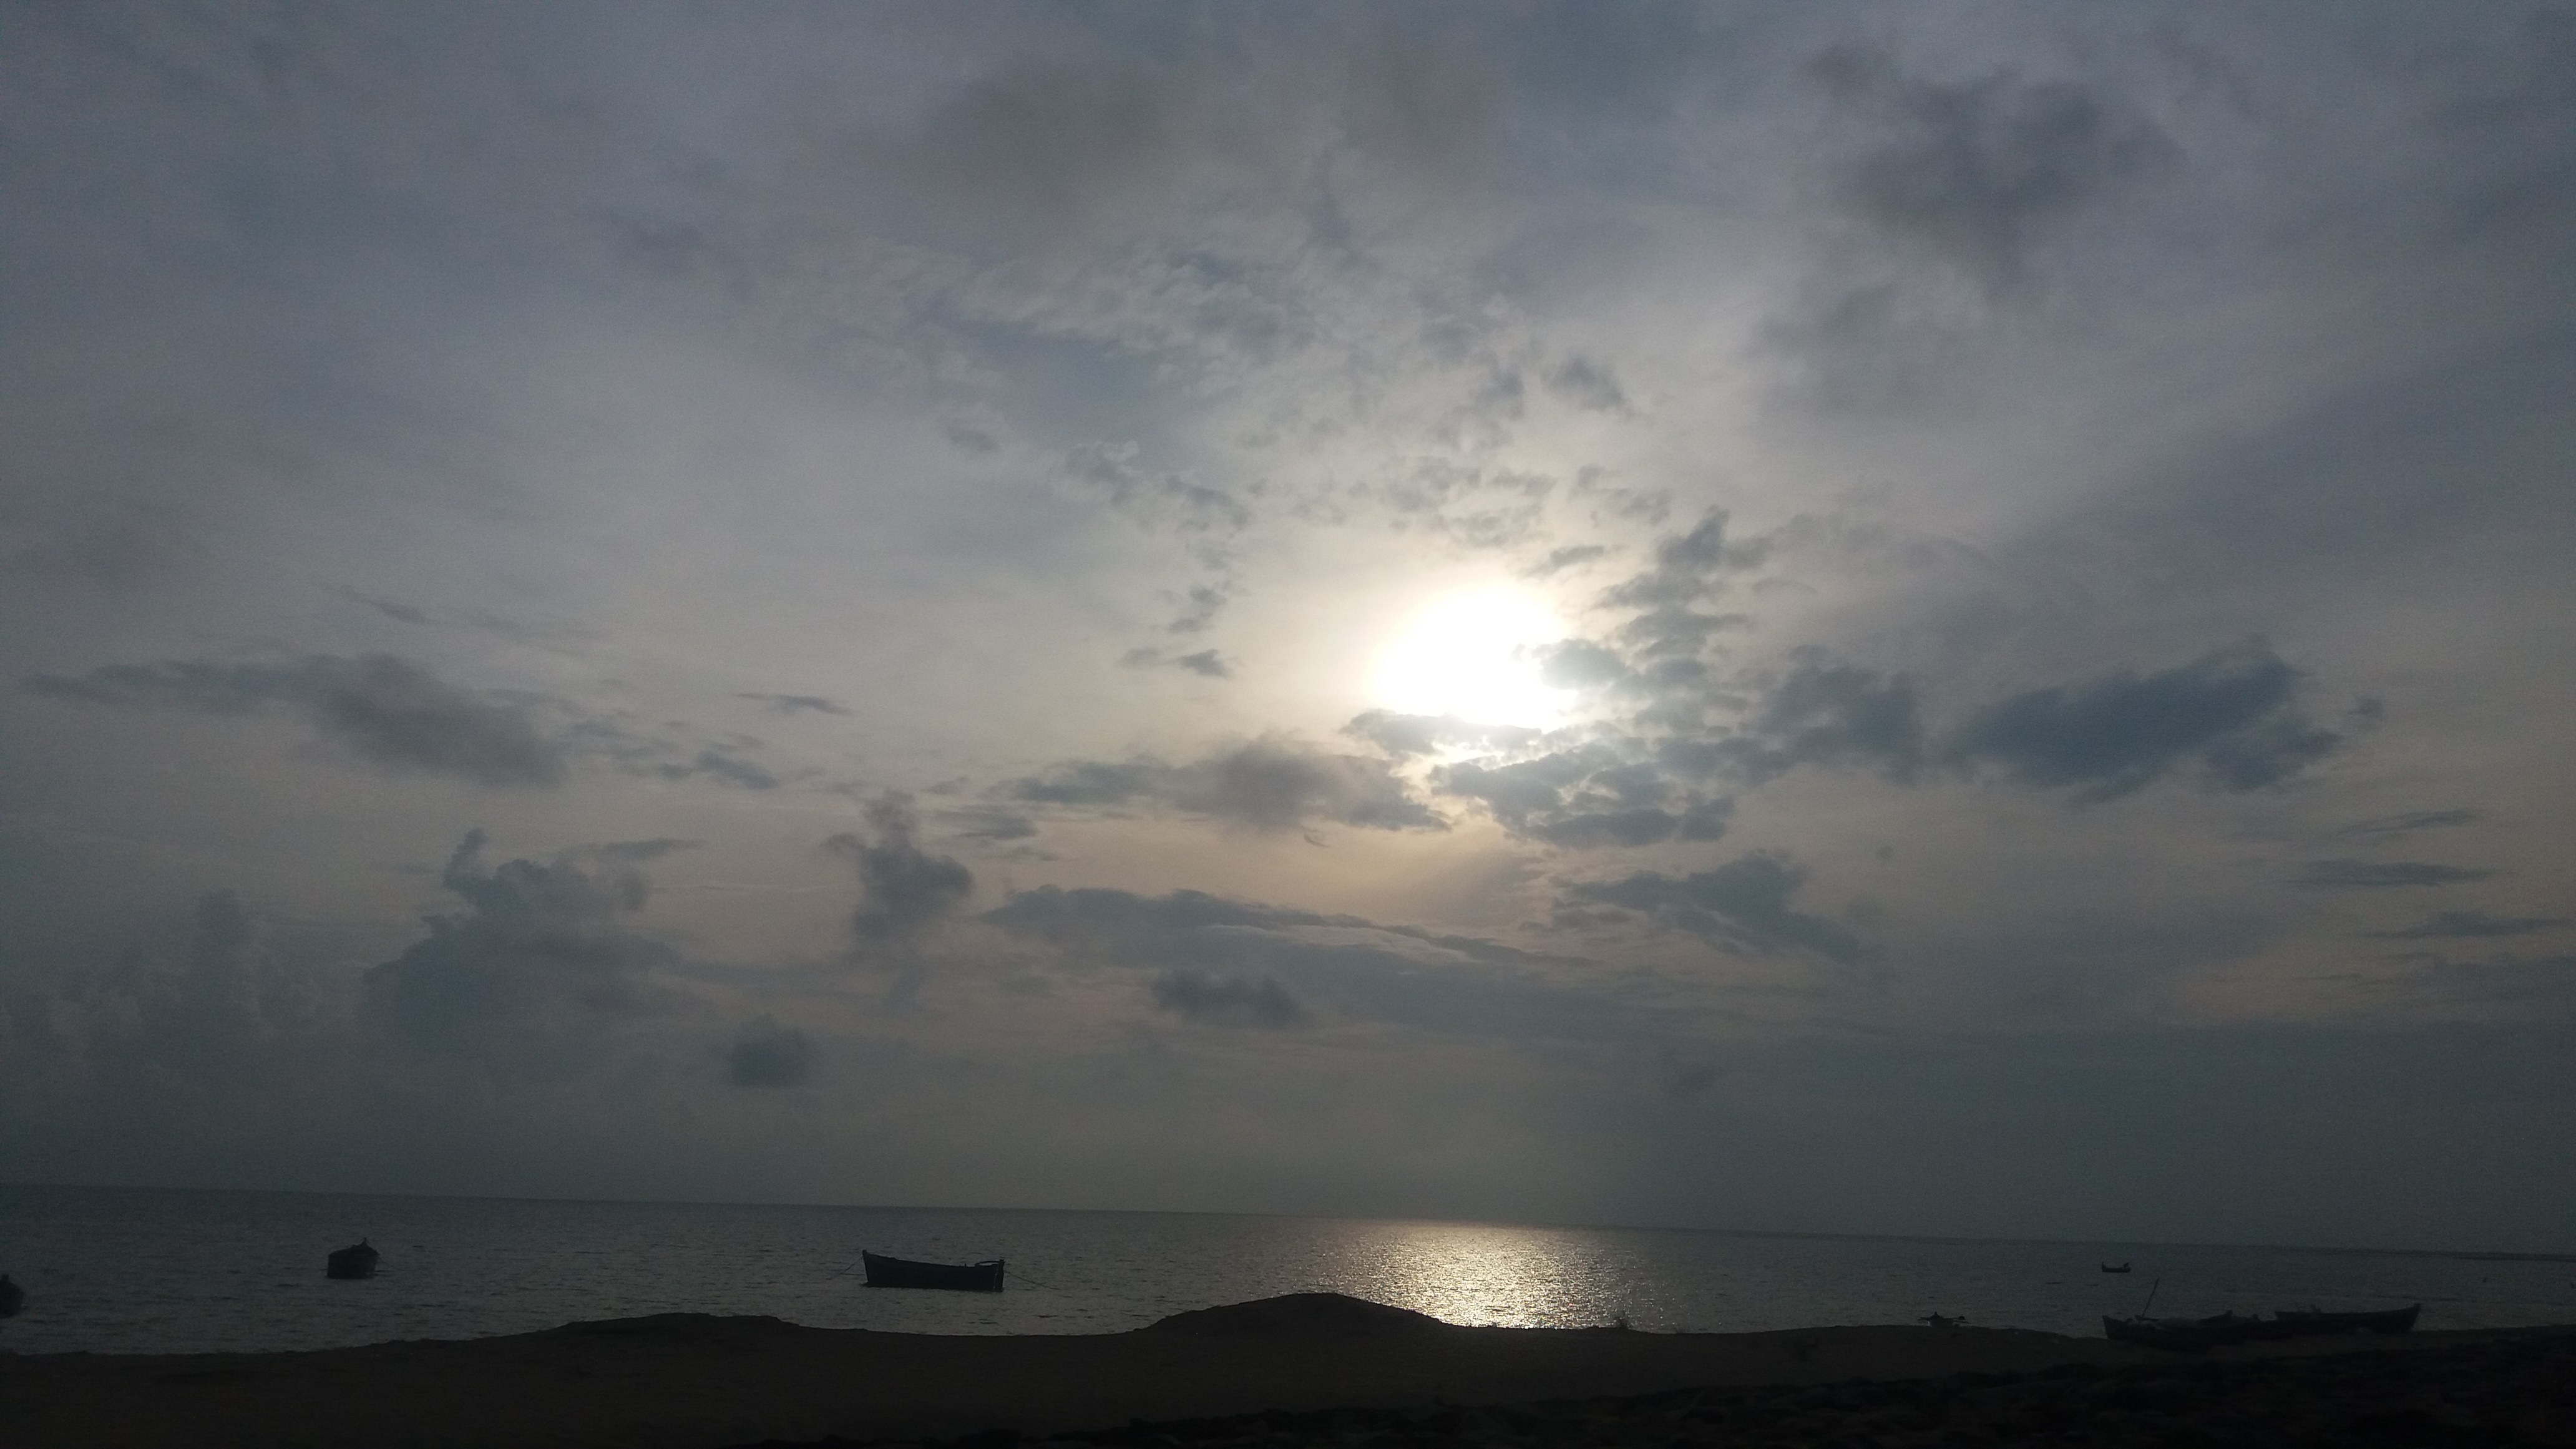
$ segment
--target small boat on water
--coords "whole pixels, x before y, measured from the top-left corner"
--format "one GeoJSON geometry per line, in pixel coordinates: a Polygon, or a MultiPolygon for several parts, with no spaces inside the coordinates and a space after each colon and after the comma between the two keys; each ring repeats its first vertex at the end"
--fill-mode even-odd
{"type": "Polygon", "coordinates": [[[2401,1309],[2355,1312],[2323,1312],[2316,1310],[2277,1310],[2274,1318],[2299,1335],[2349,1334],[2356,1333],[2402,1334],[2412,1331],[2422,1308],[2419,1303],[2401,1309]]]}
{"type": "Polygon", "coordinates": [[[862,1251],[866,1286],[996,1292],[1003,1291],[1005,1262],[1000,1258],[969,1264],[944,1264],[913,1261],[862,1251]]]}
{"type": "Polygon", "coordinates": [[[333,1251],[326,1256],[326,1276],[335,1279],[361,1279],[373,1277],[381,1255],[363,1237],[359,1244],[333,1251]]]}
{"type": "Polygon", "coordinates": [[[2132,1263],[2126,1262],[2118,1265],[2113,1265],[2106,1263],[2099,1263],[2100,1272],[2111,1274],[2126,1274],[2132,1272],[2132,1263]]]}
{"type": "Polygon", "coordinates": [[[8,1275],[0,1273],[0,1318],[14,1317],[23,1310],[26,1298],[23,1288],[12,1281],[8,1275]]]}

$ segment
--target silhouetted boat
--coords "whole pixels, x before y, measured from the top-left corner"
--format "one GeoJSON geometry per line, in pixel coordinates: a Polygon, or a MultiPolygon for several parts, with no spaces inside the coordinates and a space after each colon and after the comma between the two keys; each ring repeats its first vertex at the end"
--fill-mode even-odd
{"type": "Polygon", "coordinates": [[[359,1244],[328,1253],[326,1260],[326,1276],[335,1279],[364,1279],[374,1275],[381,1255],[362,1238],[359,1244]]]}
{"type": "Polygon", "coordinates": [[[2274,1319],[2290,1328],[2291,1332],[2300,1335],[2344,1334],[2367,1332],[2383,1334],[2397,1334],[2411,1332],[2420,1313],[2421,1303],[2401,1309],[2357,1312],[2323,1312],[2315,1310],[2278,1310],[2274,1319]]]}
{"type": "Polygon", "coordinates": [[[2119,1265],[2113,1265],[2106,1263],[2099,1264],[2100,1271],[2104,1273],[2119,1274],[2126,1274],[2132,1271],[2132,1264],[2125,1262],[2119,1265]]]}
{"type": "Polygon", "coordinates": [[[2233,1311],[2210,1317],[2194,1319],[2106,1318],[2102,1321],[2108,1338],[2177,1352],[2201,1352],[2211,1348],[2240,1343],[2291,1337],[2298,1331],[2278,1318],[2266,1321],[2258,1316],[2236,1316],[2233,1311]]]}
{"type": "Polygon", "coordinates": [[[26,1298],[25,1291],[5,1274],[0,1274],[0,1318],[14,1317],[23,1310],[26,1298]]]}
{"type": "Polygon", "coordinates": [[[970,1264],[944,1264],[917,1262],[863,1251],[862,1258],[867,1286],[998,1292],[1004,1287],[1004,1260],[997,1259],[970,1264]]]}

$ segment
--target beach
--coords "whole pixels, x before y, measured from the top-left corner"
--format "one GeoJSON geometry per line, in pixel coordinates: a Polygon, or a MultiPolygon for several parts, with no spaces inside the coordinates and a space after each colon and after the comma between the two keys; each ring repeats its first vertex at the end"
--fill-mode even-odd
{"type": "Polygon", "coordinates": [[[2250,1425],[2319,1404],[2343,1433],[2369,1412],[2426,1432],[2385,1442],[2568,1443],[2576,1414],[2555,1383],[2576,1381],[2576,1329],[2467,1331],[2247,1345],[2194,1356],[2024,1330],[1904,1325],[1720,1335],[1463,1327],[1337,1294],[1305,1294],[1180,1314],[1138,1331],[1102,1335],[956,1336],[805,1328],[772,1318],[677,1314],[570,1325],[532,1334],[278,1354],[29,1355],[0,1358],[9,1442],[77,1449],[99,1446],[632,1446],[636,1449],[725,1449],[735,1445],[1022,1438],[1115,1443],[1142,1422],[1173,1442],[1288,1444],[1385,1435],[1522,1443],[1829,1442],[1863,1420],[1874,1443],[2016,1442],[2014,1424],[2182,1422],[2198,1406],[2250,1425]],[[2418,1365],[2452,1387],[2419,1404],[2395,1392],[2412,1380],[2385,1365],[2418,1365]],[[2475,1403],[2516,1439],[2488,1434],[2475,1403]],[[2348,1408],[2375,1393],[2386,1408],[2348,1408]]]}

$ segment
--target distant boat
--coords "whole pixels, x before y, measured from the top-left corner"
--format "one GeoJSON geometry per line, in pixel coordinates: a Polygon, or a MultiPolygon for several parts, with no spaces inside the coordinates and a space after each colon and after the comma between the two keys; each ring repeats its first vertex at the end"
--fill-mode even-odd
{"type": "Polygon", "coordinates": [[[1000,1292],[1004,1285],[1004,1259],[995,1259],[969,1264],[941,1264],[912,1261],[863,1251],[862,1256],[867,1286],[884,1287],[1000,1292]]]}
{"type": "Polygon", "coordinates": [[[2113,1265],[2106,1263],[2099,1264],[2100,1271],[2104,1273],[2117,1274],[2125,1274],[2132,1271],[2132,1264],[2127,1261],[2119,1265],[2113,1265]]]}
{"type": "Polygon", "coordinates": [[[372,1277],[376,1271],[380,1255],[363,1237],[359,1244],[333,1251],[326,1257],[326,1276],[335,1279],[362,1279],[372,1277]]]}
{"type": "Polygon", "coordinates": [[[2382,1334],[2400,1334],[2412,1331],[2420,1313],[2421,1303],[2401,1309],[2357,1312],[2322,1312],[2314,1310],[2277,1310],[2274,1319],[2298,1335],[2347,1334],[2366,1332],[2382,1334]]]}
{"type": "Polygon", "coordinates": [[[0,1318],[14,1317],[22,1311],[26,1298],[25,1291],[5,1274],[0,1274],[0,1318]]]}

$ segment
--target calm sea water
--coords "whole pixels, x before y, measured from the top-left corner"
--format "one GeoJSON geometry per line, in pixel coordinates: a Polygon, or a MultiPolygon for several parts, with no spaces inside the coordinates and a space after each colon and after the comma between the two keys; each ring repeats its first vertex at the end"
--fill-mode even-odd
{"type": "Polygon", "coordinates": [[[2133,1313],[2159,1278],[2158,1313],[2424,1305],[2425,1328],[2576,1323],[2576,1260],[2148,1244],[1993,1242],[1175,1214],[656,1204],[0,1186],[0,1265],[30,1292],[25,1314],[0,1324],[0,1350],[128,1353],[281,1350],[524,1332],[569,1322],[675,1311],[771,1315],[807,1325],[937,1333],[1096,1333],[1129,1330],[1181,1311],[1301,1291],[1338,1291],[1473,1325],[1594,1326],[1621,1318],[1645,1330],[1733,1331],[1912,1321],[1936,1310],[1985,1324],[2098,1335],[2102,1313],[2133,1313]],[[1000,1295],[867,1290],[853,1266],[861,1246],[932,1261],[1008,1257],[1011,1287],[1000,1295]],[[323,1277],[323,1254],[363,1235],[384,1253],[378,1277],[349,1283],[323,1277]],[[2101,1274],[2099,1261],[2134,1263],[2127,1276],[2101,1274]]]}

